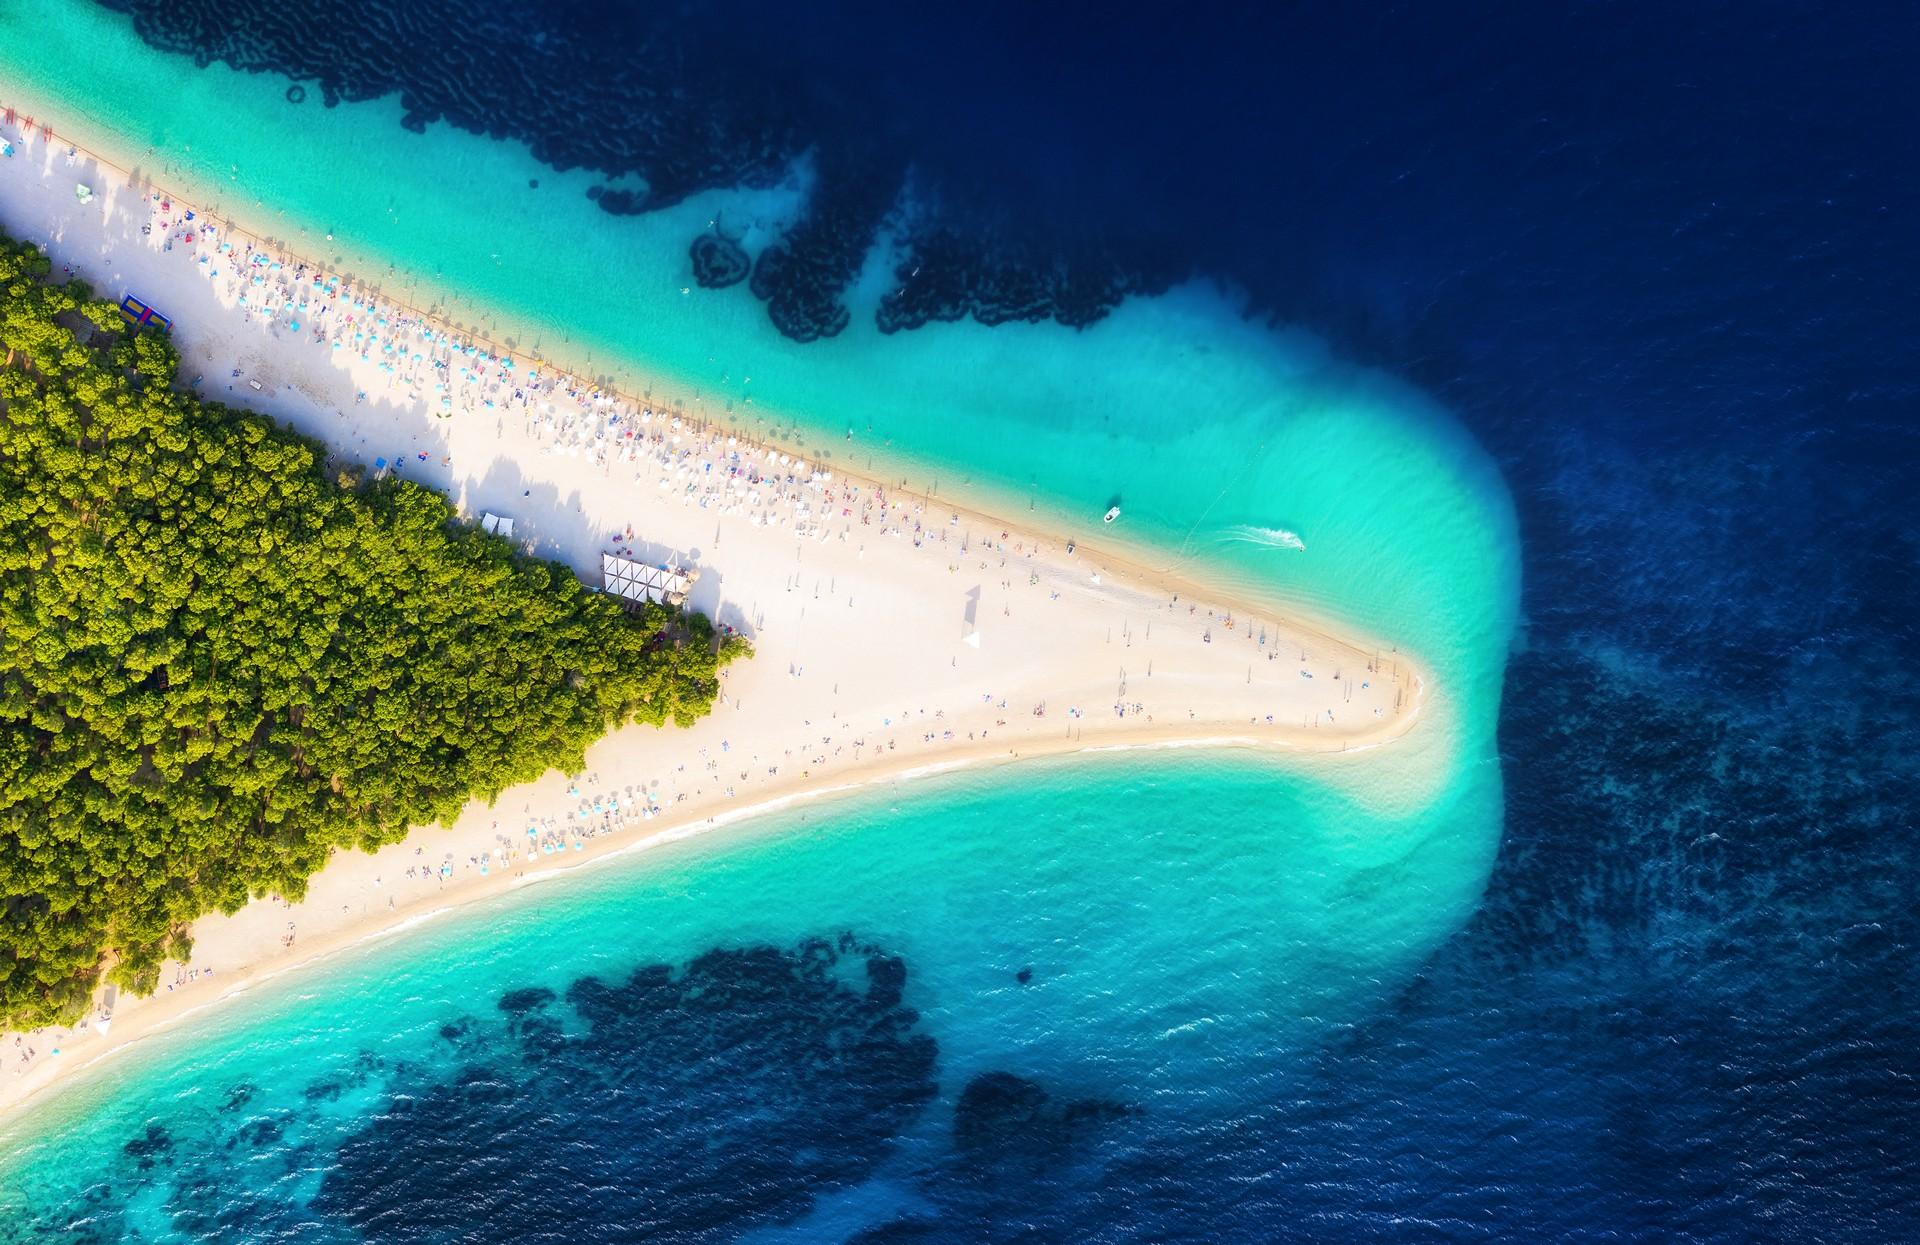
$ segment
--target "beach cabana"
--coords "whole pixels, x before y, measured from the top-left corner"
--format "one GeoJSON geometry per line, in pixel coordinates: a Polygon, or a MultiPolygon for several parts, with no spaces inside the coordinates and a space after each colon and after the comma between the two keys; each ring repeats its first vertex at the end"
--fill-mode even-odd
{"type": "Polygon", "coordinates": [[[683,570],[671,565],[658,567],[603,553],[602,566],[604,591],[633,603],[652,602],[676,607],[683,604],[692,585],[699,577],[699,570],[683,570]]]}
{"type": "Polygon", "coordinates": [[[97,1033],[104,1036],[110,1027],[114,1010],[119,996],[119,988],[114,985],[109,985],[104,992],[96,1016],[94,1027],[97,1033]]]}
{"type": "Polygon", "coordinates": [[[499,516],[487,511],[483,516],[481,525],[484,532],[510,538],[513,532],[514,523],[511,518],[499,516]]]}

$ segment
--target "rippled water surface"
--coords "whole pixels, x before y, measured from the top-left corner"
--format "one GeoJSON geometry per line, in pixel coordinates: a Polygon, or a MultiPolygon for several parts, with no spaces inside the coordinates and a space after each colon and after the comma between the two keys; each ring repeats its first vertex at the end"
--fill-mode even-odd
{"type": "Polygon", "coordinates": [[[980,4],[936,19],[869,5],[615,12],[612,6],[308,6],[297,30],[274,5],[13,5],[0,18],[0,80],[62,121],[150,149],[144,166],[364,266],[382,264],[526,341],[671,383],[701,409],[779,425],[822,452],[982,486],[1080,523],[1118,494],[1145,545],[1297,599],[1430,660],[1448,691],[1423,744],[1374,767],[1291,774],[1220,758],[1119,759],[922,783],[532,890],[250,997],[55,1099],[7,1133],[0,1218],[19,1240],[1908,1240],[1920,1235],[1914,1159],[1916,694],[1901,673],[1915,641],[1914,306],[1913,15],[1892,5],[1827,16],[1748,8],[1186,13],[1181,23],[980,4]]]}

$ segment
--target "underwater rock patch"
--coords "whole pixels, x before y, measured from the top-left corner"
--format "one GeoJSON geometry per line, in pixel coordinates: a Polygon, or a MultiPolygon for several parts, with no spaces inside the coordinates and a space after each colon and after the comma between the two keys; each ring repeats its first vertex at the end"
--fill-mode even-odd
{"type": "Polygon", "coordinates": [[[171,1154],[174,1144],[170,1132],[165,1128],[157,1124],[150,1123],[144,1132],[127,1141],[122,1148],[123,1153],[136,1160],[137,1167],[142,1171],[151,1170],[157,1163],[171,1154]]]}
{"type": "Polygon", "coordinates": [[[768,946],[712,949],[682,967],[644,964],[622,979],[581,977],[560,996],[536,986],[501,995],[507,1033],[452,1073],[423,1084],[395,1082],[386,1108],[340,1146],[312,1208],[342,1218],[384,1242],[434,1241],[481,1221],[499,1239],[590,1238],[608,1223],[646,1224],[652,1240],[729,1240],[756,1226],[792,1222],[825,1191],[860,1183],[891,1151],[895,1137],[935,1096],[936,1045],[901,1001],[908,975],[906,963],[873,947],[815,939],[787,948],[768,946]]]}
{"type": "Polygon", "coordinates": [[[1079,1099],[1058,1104],[1040,1083],[1003,1070],[980,1075],[967,1084],[954,1111],[953,1134],[956,1149],[971,1163],[1039,1169],[1068,1156],[1075,1147],[1092,1136],[1098,1125],[1130,1115],[1126,1105],[1102,1099],[1079,1099]]]}
{"type": "Polygon", "coordinates": [[[695,239],[689,250],[696,283],[705,288],[723,288],[733,285],[746,278],[752,266],[748,255],[738,243],[715,234],[703,234],[695,239]]]}
{"type": "MultiPolygon", "coordinates": [[[[609,215],[631,215],[670,208],[705,190],[775,186],[804,151],[815,153],[815,181],[801,217],[751,264],[739,246],[723,238],[693,243],[695,278],[703,288],[726,288],[747,278],[779,332],[798,342],[833,337],[850,325],[845,294],[906,188],[912,158],[900,135],[848,113],[853,101],[813,88],[797,65],[780,67],[746,55],[720,32],[677,19],[671,7],[586,5],[503,8],[473,0],[415,0],[405,5],[309,0],[296,23],[272,0],[98,0],[130,15],[137,35],[158,50],[297,80],[285,90],[289,103],[304,102],[311,82],[327,106],[399,96],[403,128],[418,134],[440,121],[471,133],[525,143],[535,157],[556,170],[589,169],[614,182],[638,179],[644,191],[599,183],[586,192],[609,215]]],[[[1036,226],[1022,242],[943,218],[936,212],[903,240],[919,273],[885,298],[874,314],[883,334],[966,317],[986,325],[1049,319],[1077,327],[1096,322],[1130,293],[1166,288],[1164,278],[1036,226]]]]}

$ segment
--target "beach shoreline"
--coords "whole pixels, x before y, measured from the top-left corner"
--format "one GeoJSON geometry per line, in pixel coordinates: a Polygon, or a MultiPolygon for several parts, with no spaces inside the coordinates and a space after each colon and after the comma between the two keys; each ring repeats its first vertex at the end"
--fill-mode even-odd
{"type": "MultiPolygon", "coordinates": [[[[91,1066],[262,982],[495,894],[792,806],[939,772],[1084,752],[1167,747],[1246,747],[1274,755],[1369,751],[1408,734],[1432,692],[1422,668],[1389,647],[1342,638],[1333,625],[1285,604],[1142,563],[1152,552],[1083,544],[1032,512],[1018,519],[852,472],[805,466],[805,452],[700,422],[627,425],[619,457],[579,438],[568,399],[586,419],[647,402],[557,372],[518,412],[482,410],[470,395],[501,392],[500,360],[426,316],[404,328],[415,337],[456,343],[451,365],[484,376],[461,388],[459,418],[442,419],[417,399],[421,369],[406,386],[322,340],[217,278],[243,243],[252,285],[275,289],[256,241],[229,234],[209,265],[206,234],[174,251],[185,206],[114,165],[127,185],[100,184],[101,206],[59,194],[62,139],[25,139],[13,163],[40,166],[40,185],[10,183],[0,191],[8,231],[52,244],[53,258],[110,295],[133,273],[142,289],[167,290],[185,379],[197,366],[246,378],[254,393],[222,399],[262,411],[362,463],[407,431],[425,483],[446,493],[464,515],[516,507],[538,550],[590,575],[624,516],[656,545],[726,572],[704,582],[694,605],[752,638],[757,655],[725,676],[718,713],[685,731],[614,730],[591,750],[581,776],[552,773],[376,853],[338,853],[294,906],[257,900],[233,917],[208,916],[196,924],[194,957],[160,993],[118,1002],[109,1031],[6,1036],[35,1053],[0,1078],[0,1121],[91,1066]],[[579,858],[540,866],[524,843],[500,850],[502,817],[522,824],[542,855],[571,849],[579,858]],[[717,481],[713,465],[752,472],[751,504],[717,481]],[[1372,714],[1357,727],[1334,718],[1333,702],[1372,714]],[[1091,719],[1077,705],[1106,701],[1114,714],[1091,719]],[[658,470],[661,498],[641,494],[642,478],[658,470]],[[429,874],[425,848],[452,848],[429,874]]],[[[264,248],[283,292],[298,255],[264,248]]],[[[361,283],[343,279],[339,308],[361,283]]]]}
{"type": "MultiPolygon", "coordinates": [[[[509,313],[467,306],[451,291],[439,291],[433,304],[423,309],[386,289],[391,282],[356,275],[346,264],[361,257],[370,271],[386,264],[414,285],[431,280],[372,253],[358,257],[351,242],[297,228],[298,243],[261,226],[244,212],[221,205],[212,209],[228,234],[305,263],[506,358],[533,368],[552,368],[619,393],[624,399],[669,408],[684,418],[806,461],[830,465],[835,472],[916,496],[979,523],[1014,525],[1068,542],[1115,569],[1197,597],[1221,592],[1217,567],[1193,576],[1181,568],[1195,556],[1141,541],[1008,488],[967,476],[956,486],[949,467],[943,495],[941,468],[891,446],[860,445],[861,452],[884,469],[848,466],[803,440],[781,435],[779,428],[795,423],[773,408],[757,406],[758,420],[743,419],[722,400],[718,410],[709,409],[700,383],[627,369],[634,381],[603,370],[598,376],[588,355],[526,350],[513,343],[521,336],[542,334],[540,326],[513,323],[509,313]],[[441,306],[462,306],[469,317],[484,313],[508,324],[509,332],[481,332],[441,306]],[[338,252],[326,261],[312,259],[314,245],[321,242],[338,252]],[[1080,532],[1084,526],[1094,532],[1092,541],[1080,532]],[[653,398],[656,387],[670,396],[653,398]]],[[[0,106],[21,116],[0,126],[0,133],[17,134],[28,119],[52,129],[47,151],[72,148],[131,187],[169,197],[184,205],[218,202],[220,195],[183,177],[183,193],[137,170],[138,159],[115,147],[111,137],[90,133],[77,137],[53,126],[45,106],[35,101],[32,115],[17,106],[18,84],[0,82],[0,106]]],[[[1241,579],[1229,585],[1236,599],[1254,613],[1271,614],[1290,629],[1361,650],[1398,653],[1390,641],[1320,614],[1311,605],[1256,582],[1241,579]]],[[[148,154],[166,155],[160,148],[147,147],[148,154]]]]}
{"type": "MultiPolygon", "coordinates": [[[[528,873],[472,879],[429,908],[377,915],[341,928],[285,956],[256,961],[232,978],[221,978],[216,988],[157,996],[84,1049],[83,1057],[45,1065],[50,1073],[0,1098],[0,1137],[16,1128],[33,1110],[56,1103],[60,1092],[77,1084],[89,1072],[267,984],[320,969],[345,954],[394,938],[470,909],[473,905],[675,845],[757,825],[767,818],[808,806],[830,805],[900,784],[1083,756],[1189,750],[1272,754],[1276,749],[1249,736],[1189,736],[1170,733],[1166,739],[1094,744],[1066,741],[1021,752],[984,750],[931,763],[902,761],[861,774],[848,774],[830,785],[803,782],[782,793],[769,794],[753,805],[684,819],[633,841],[611,840],[591,845],[581,856],[528,873]]],[[[725,850],[728,844],[716,841],[705,850],[725,850]]]]}

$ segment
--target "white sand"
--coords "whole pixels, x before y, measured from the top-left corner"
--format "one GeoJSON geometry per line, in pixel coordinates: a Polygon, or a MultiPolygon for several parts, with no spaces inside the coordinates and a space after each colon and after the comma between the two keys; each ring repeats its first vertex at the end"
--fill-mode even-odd
{"type": "Polygon", "coordinates": [[[535,552],[564,560],[597,585],[601,552],[631,548],[640,560],[701,567],[691,605],[751,638],[755,656],[728,670],[718,711],[691,730],[620,729],[596,744],[582,776],[549,775],[375,854],[339,853],[294,907],[273,899],[196,923],[193,962],[170,969],[154,998],[119,1000],[111,1028],[5,1035],[0,1113],[103,1055],[292,965],[567,866],[715,828],[746,812],[952,766],[1099,748],[1207,743],[1298,753],[1367,749],[1402,735],[1416,720],[1425,688],[1408,659],[1337,640],[1324,627],[1240,602],[1061,537],[838,473],[826,481],[794,459],[673,418],[541,368],[544,389],[528,393],[526,360],[510,372],[457,350],[436,327],[314,287],[289,256],[253,264],[248,236],[185,219],[186,206],[79,152],[7,129],[18,154],[0,164],[0,223],[115,299],[136,292],[173,318],[183,377],[204,394],[269,413],[356,461],[396,460],[407,477],[447,492],[465,515],[507,514],[535,552]],[[76,182],[94,188],[92,203],[77,201],[76,182]]]}

